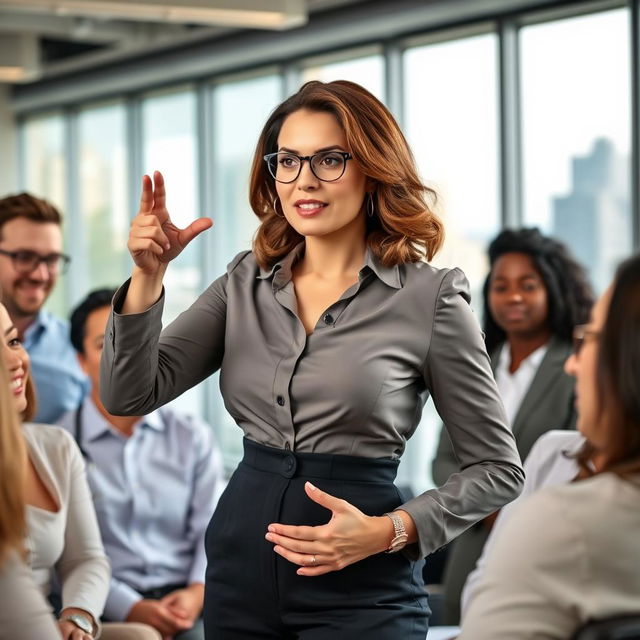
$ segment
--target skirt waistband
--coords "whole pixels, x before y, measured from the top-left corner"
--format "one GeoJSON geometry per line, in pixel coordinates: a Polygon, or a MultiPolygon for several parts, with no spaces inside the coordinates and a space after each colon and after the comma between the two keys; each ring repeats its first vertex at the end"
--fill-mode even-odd
{"type": "Polygon", "coordinates": [[[345,455],[314,453],[303,453],[261,445],[245,437],[243,441],[244,451],[243,464],[258,470],[278,474],[286,478],[301,477],[310,477],[357,482],[392,483],[396,477],[399,461],[388,459],[376,459],[345,455]]]}

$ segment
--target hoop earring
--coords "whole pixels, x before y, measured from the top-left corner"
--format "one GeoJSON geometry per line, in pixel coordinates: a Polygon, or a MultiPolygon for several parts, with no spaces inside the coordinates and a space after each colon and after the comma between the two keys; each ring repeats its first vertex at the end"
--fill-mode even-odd
{"type": "Polygon", "coordinates": [[[284,214],[283,213],[279,214],[277,208],[277,206],[278,196],[276,196],[273,201],[273,205],[272,203],[273,210],[276,216],[283,218],[284,218],[284,214]]]}
{"type": "Polygon", "coordinates": [[[373,196],[371,192],[367,193],[367,198],[366,209],[368,217],[373,218],[375,213],[373,198],[373,196]]]}

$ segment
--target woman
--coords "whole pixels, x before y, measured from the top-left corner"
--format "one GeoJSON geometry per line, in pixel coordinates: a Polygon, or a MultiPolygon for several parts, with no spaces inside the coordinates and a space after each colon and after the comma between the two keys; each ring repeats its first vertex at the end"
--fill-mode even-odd
{"type": "Polygon", "coordinates": [[[432,258],[442,242],[442,225],[425,203],[429,191],[421,184],[404,137],[385,106],[353,82],[308,83],[272,113],[259,138],[252,168],[250,202],[261,223],[251,251],[239,254],[193,306],[160,334],[163,276],[168,264],[192,238],[212,224],[205,218],[180,231],[170,222],[162,176],[144,177],[140,211],[132,224],[129,245],[135,264],[131,279],[118,291],[103,353],[103,403],[112,413],[145,413],[168,401],[221,368],[221,387],[227,408],[245,433],[245,456],[219,502],[206,537],[208,560],[204,619],[207,638],[351,637],[424,639],[429,614],[417,560],[432,552],[473,522],[517,496],[522,481],[522,471],[492,379],[480,332],[468,306],[468,286],[460,270],[435,270],[422,260],[432,258]],[[462,444],[467,470],[446,486],[404,503],[393,483],[399,458],[418,421],[429,391],[446,417],[452,439],[462,444]]]}
{"type": "MultiPolygon", "coordinates": [[[[532,229],[504,230],[491,243],[488,250],[490,270],[484,285],[484,319],[485,341],[491,360],[497,384],[522,461],[526,459],[534,443],[547,431],[575,429],[573,381],[563,370],[564,363],[571,352],[571,338],[573,327],[586,322],[592,303],[592,294],[584,269],[572,258],[565,245],[532,229]]],[[[458,624],[461,591],[467,577],[474,567],[486,542],[494,519],[490,518],[463,533],[455,542],[449,552],[444,574],[443,624],[458,624]]],[[[450,475],[458,471],[458,463],[450,440],[443,429],[433,467],[434,481],[442,485],[450,475]]]]}
{"type": "MultiPolygon", "coordinates": [[[[21,445],[29,454],[24,457],[26,488],[26,542],[28,563],[42,594],[49,596],[54,575],[62,590],[62,607],[58,624],[64,640],[87,640],[100,634],[101,640],[160,640],[160,634],[147,625],[132,623],[110,623],[100,626],[99,617],[103,610],[108,589],[110,569],[102,544],[81,454],[75,442],[67,432],[57,427],[23,422],[20,437],[21,445]]],[[[29,369],[29,359],[4,305],[0,304],[0,333],[3,337],[2,358],[10,374],[11,388],[20,417],[27,422],[35,413],[36,407],[35,390],[29,369]]]]}
{"type": "MultiPolygon", "coordinates": [[[[61,429],[47,425],[40,425],[24,422],[22,430],[28,454],[25,459],[25,487],[27,530],[26,544],[28,561],[36,582],[45,596],[50,596],[52,577],[56,576],[62,588],[62,606],[58,624],[64,640],[91,640],[99,632],[99,618],[105,601],[109,578],[109,567],[101,542],[91,498],[87,484],[81,455],[71,436],[61,429]]],[[[8,370],[16,406],[23,420],[28,421],[35,412],[35,394],[29,371],[29,357],[18,338],[18,334],[4,305],[0,304],[0,334],[2,338],[2,356],[8,370]]]]}
{"type": "Polygon", "coordinates": [[[30,570],[23,561],[26,526],[25,509],[25,486],[26,451],[15,406],[15,394],[10,391],[10,382],[3,358],[0,358],[0,594],[0,640],[60,640],[60,632],[41,593],[33,580],[30,570]]]}
{"type": "Polygon", "coordinates": [[[486,639],[567,638],[589,620],[637,612],[640,599],[640,509],[640,311],[640,255],[621,265],[613,286],[595,304],[589,325],[576,330],[577,350],[566,362],[566,371],[575,378],[578,428],[589,443],[576,457],[582,471],[579,480],[568,485],[543,490],[519,506],[504,525],[488,554],[482,581],[465,617],[460,638],[486,639]]]}

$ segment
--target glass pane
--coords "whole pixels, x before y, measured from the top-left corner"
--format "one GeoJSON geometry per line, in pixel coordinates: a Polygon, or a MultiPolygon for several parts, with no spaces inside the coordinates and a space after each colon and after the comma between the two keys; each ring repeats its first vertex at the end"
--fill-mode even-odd
{"type": "Polygon", "coordinates": [[[129,275],[131,266],[126,245],[129,229],[129,213],[127,203],[126,151],[125,142],[125,110],[121,104],[111,104],[85,110],[79,114],[79,189],[80,213],[82,220],[82,253],[77,246],[75,251],[83,261],[85,279],[83,291],[103,287],[119,286],[129,275]]]}
{"type": "MultiPolygon", "coordinates": [[[[142,106],[143,126],[143,171],[150,175],[156,170],[160,170],[164,175],[167,191],[167,207],[174,223],[180,227],[185,227],[201,214],[196,207],[197,198],[196,139],[195,125],[196,107],[194,92],[183,91],[150,96],[144,99],[142,106]]],[[[193,302],[203,289],[201,274],[201,253],[207,235],[194,240],[167,269],[165,280],[166,297],[163,321],[165,326],[193,302]]],[[[179,397],[174,403],[179,409],[201,416],[203,408],[202,384],[179,397]]]]}
{"type": "MultiPolygon", "coordinates": [[[[214,130],[216,134],[214,142],[215,194],[214,227],[211,238],[207,238],[208,247],[215,240],[215,264],[217,275],[225,272],[227,263],[240,251],[251,249],[251,241],[258,224],[258,219],[250,208],[248,200],[249,178],[252,159],[259,134],[269,114],[281,100],[281,83],[279,77],[272,75],[221,84],[213,89],[214,130]]],[[[216,400],[216,426],[227,464],[231,465],[240,459],[242,451],[242,432],[224,409],[220,396],[216,400]]]]}
{"type": "Polygon", "coordinates": [[[384,100],[384,68],[382,55],[375,55],[366,57],[354,58],[320,65],[310,66],[302,70],[302,81],[319,80],[325,82],[336,80],[347,80],[355,82],[363,86],[381,100],[384,100]]]}
{"type": "MultiPolygon", "coordinates": [[[[499,193],[497,76],[497,40],[494,33],[412,48],[405,53],[405,130],[424,181],[438,193],[437,210],[445,222],[446,238],[444,248],[434,261],[435,266],[461,266],[470,281],[473,304],[477,313],[482,308],[481,289],[487,271],[486,246],[499,228],[499,193]]],[[[411,483],[416,492],[432,485],[430,466],[439,435],[440,421],[431,402],[425,408],[422,422],[409,444],[401,471],[407,483],[411,483]]]]}
{"type": "Polygon", "coordinates": [[[525,221],[529,225],[536,225],[567,242],[580,261],[589,267],[592,280],[599,292],[606,288],[618,261],[631,251],[630,168],[630,87],[629,14],[625,8],[571,19],[527,27],[521,32],[524,194],[525,221]]]}
{"type": "MultiPolygon", "coordinates": [[[[24,162],[23,173],[25,181],[23,185],[24,190],[37,197],[47,199],[59,209],[66,223],[67,217],[66,212],[67,197],[66,190],[66,180],[67,164],[64,147],[65,137],[63,116],[59,114],[49,114],[45,116],[30,118],[25,122],[23,131],[24,147],[24,162]]],[[[62,317],[67,317],[67,288],[65,276],[59,279],[46,304],[47,309],[62,317]]],[[[69,249],[69,244],[66,238],[67,234],[66,224],[62,224],[65,237],[65,251],[75,258],[73,250],[69,249]]]]}

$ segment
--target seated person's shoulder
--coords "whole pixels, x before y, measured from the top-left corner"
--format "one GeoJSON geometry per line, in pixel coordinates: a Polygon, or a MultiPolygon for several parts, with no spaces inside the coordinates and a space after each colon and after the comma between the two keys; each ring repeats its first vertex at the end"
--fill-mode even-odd
{"type": "Polygon", "coordinates": [[[23,432],[30,446],[41,452],[47,458],[53,460],[60,460],[64,461],[69,460],[80,455],[75,441],[69,432],[61,427],[48,424],[34,423],[25,423],[23,426],[23,432]]]}
{"type": "Polygon", "coordinates": [[[543,434],[536,440],[528,456],[531,460],[538,459],[545,459],[557,455],[570,455],[579,450],[585,440],[580,432],[572,430],[551,430],[543,434]]]}
{"type": "Polygon", "coordinates": [[[206,444],[210,446],[215,440],[212,428],[202,420],[190,414],[179,411],[170,406],[165,406],[157,410],[146,416],[147,420],[152,421],[158,420],[162,422],[165,427],[170,427],[176,434],[182,442],[192,442],[194,446],[206,444]]]}

